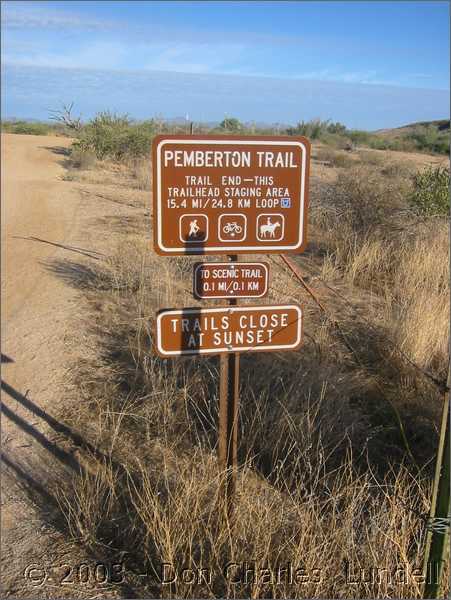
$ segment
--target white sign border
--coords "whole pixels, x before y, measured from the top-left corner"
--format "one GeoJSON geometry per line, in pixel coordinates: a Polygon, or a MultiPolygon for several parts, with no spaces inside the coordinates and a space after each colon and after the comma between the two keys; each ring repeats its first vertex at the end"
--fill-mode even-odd
{"type": "Polygon", "coordinates": [[[302,142],[285,140],[273,141],[269,140],[222,140],[217,138],[209,140],[203,139],[197,139],[193,137],[192,139],[164,139],[159,142],[157,148],[157,212],[156,216],[157,224],[157,244],[160,251],[177,254],[184,253],[190,253],[207,254],[216,252],[223,253],[229,253],[234,250],[265,253],[264,250],[295,250],[303,245],[303,241],[305,210],[304,210],[306,170],[307,150],[306,146],[302,142]],[[202,246],[195,247],[191,246],[188,248],[184,246],[168,248],[162,243],[162,222],[161,213],[162,209],[161,188],[161,153],[162,147],[166,144],[197,144],[220,145],[218,144],[250,145],[299,146],[302,150],[301,182],[300,197],[300,217],[299,240],[295,245],[287,246],[219,246],[206,248],[202,246]]]}
{"type": "Polygon", "coordinates": [[[283,349],[294,349],[298,347],[302,340],[302,326],[303,314],[300,305],[262,305],[260,306],[244,306],[213,308],[197,308],[175,309],[163,310],[157,315],[156,326],[157,337],[156,343],[159,354],[166,357],[186,355],[217,354],[235,352],[256,351],[275,351],[283,349]],[[291,345],[261,346],[259,350],[259,345],[247,346],[231,346],[226,348],[216,349],[197,350],[165,351],[161,345],[161,321],[163,316],[172,315],[180,316],[186,314],[204,312],[204,313],[244,311],[253,311],[257,309],[266,310],[293,309],[298,313],[298,325],[296,343],[291,345]]]}

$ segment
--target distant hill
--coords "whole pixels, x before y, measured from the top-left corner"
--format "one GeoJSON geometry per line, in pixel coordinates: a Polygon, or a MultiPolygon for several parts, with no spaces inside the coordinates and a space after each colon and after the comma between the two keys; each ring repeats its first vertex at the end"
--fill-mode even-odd
{"type": "Polygon", "coordinates": [[[449,153],[450,141],[450,121],[445,119],[438,120],[418,122],[391,129],[384,129],[375,131],[373,135],[391,145],[399,145],[403,147],[402,149],[428,151],[442,153],[449,153]]]}
{"type": "Polygon", "coordinates": [[[393,135],[397,136],[401,135],[405,135],[414,131],[423,130],[431,128],[441,132],[450,132],[450,120],[434,120],[432,121],[427,121],[419,122],[408,124],[395,128],[387,129],[383,129],[375,131],[374,133],[380,135],[393,135]]]}

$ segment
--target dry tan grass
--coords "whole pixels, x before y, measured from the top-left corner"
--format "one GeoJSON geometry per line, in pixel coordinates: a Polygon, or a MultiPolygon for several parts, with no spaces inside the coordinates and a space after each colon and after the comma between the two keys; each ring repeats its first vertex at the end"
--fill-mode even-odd
{"type": "MultiPolygon", "coordinates": [[[[153,335],[151,323],[157,307],[185,305],[190,297],[185,281],[193,259],[183,257],[170,262],[155,258],[140,238],[128,239],[106,263],[97,268],[86,292],[96,307],[97,360],[89,356],[77,366],[76,377],[79,401],[72,415],[65,416],[108,456],[112,456],[120,467],[89,457],[90,475],[81,475],[60,491],[60,502],[73,537],[94,549],[109,541],[119,551],[127,551],[141,570],[152,572],[152,582],[140,592],[177,597],[387,597],[419,597],[423,528],[414,511],[425,512],[430,491],[426,479],[410,474],[407,468],[393,467],[383,476],[369,470],[365,458],[375,434],[360,408],[352,407],[349,399],[368,385],[360,371],[348,372],[338,364],[343,358],[332,330],[325,322],[309,330],[316,342],[296,355],[243,356],[240,456],[243,466],[240,472],[236,519],[232,529],[219,517],[218,496],[220,481],[216,459],[218,366],[214,359],[162,361],[148,352],[153,335]],[[199,586],[181,581],[163,585],[158,579],[162,563],[172,563],[179,572],[185,567],[201,573],[199,586]],[[259,577],[244,583],[232,583],[222,572],[229,561],[240,564],[255,562],[259,577]],[[291,564],[299,578],[290,584],[282,573],[280,585],[270,574],[291,564]],[[396,581],[396,569],[404,570],[407,583],[396,581]],[[366,577],[366,581],[346,582],[346,572],[351,578],[366,577]]],[[[285,279],[284,293],[294,293],[292,282],[285,279]]],[[[276,271],[281,282],[284,273],[276,271]]]]}
{"type": "Polygon", "coordinates": [[[240,468],[235,520],[227,524],[217,502],[222,475],[217,468],[218,362],[216,358],[160,360],[152,350],[154,315],[160,307],[193,306],[189,280],[195,258],[162,259],[153,254],[143,236],[126,235],[123,242],[109,258],[92,266],[85,281],[76,283],[84,290],[86,301],[83,324],[92,348],[88,354],[85,346],[71,377],[75,402],[65,419],[107,458],[85,455],[86,472],[59,487],[60,504],[72,536],[92,549],[105,548],[130,560],[131,573],[147,571],[149,580],[135,584],[139,596],[178,597],[421,597],[421,573],[424,523],[419,516],[427,513],[430,495],[430,470],[417,471],[408,459],[387,399],[396,402],[408,435],[416,433],[413,451],[423,467],[432,456],[431,441],[442,397],[421,381],[423,376],[397,358],[382,336],[388,333],[415,360],[442,373],[446,356],[447,314],[447,225],[438,221],[395,234],[405,215],[396,181],[388,191],[374,173],[359,169],[340,181],[334,191],[342,204],[318,206],[312,234],[329,250],[325,256],[311,258],[311,265],[349,297],[361,299],[365,319],[343,313],[343,306],[328,303],[359,356],[348,350],[332,325],[276,261],[271,261],[272,289],[268,301],[303,301],[306,315],[305,343],[298,353],[242,354],[240,425],[240,468]],[[233,582],[238,566],[224,576],[224,566],[229,562],[257,569],[257,579],[250,570],[247,581],[233,582]],[[179,574],[177,582],[163,584],[159,579],[162,563],[171,563],[179,574]],[[298,569],[291,583],[284,570],[275,582],[278,567],[298,569]],[[395,208],[390,203],[393,190],[398,194],[395,208]]]}
{"type": "Polygon", "coordinates": [[[141,190],[150,190],[152,182],[151,165],[150,161],[148,157],[136,159],[130,162],[129,167],[134,183],[134,187],[141,190]]]}
{"type": "Polygon", "coordinates": [[[348,154],[344,151],[337,150],[327,147],[321,147],[317,149],[316,156],[317,160],[329,163],[332,166],[340,168],[347,168],[355,165],[355,159],[348,154]]]}
{"type": "Polygon", "coordinates": [[[364,163],[375,166],[381,166],[385,161],[385,153],[375,150],[359,150],[359,156],[360,160],[364,163]]]}
{"type": "Polygon", "coordinates": [[[416,218],[403,203],[406,186],[406,181],[386,183],[383,177],[373,171],[359,167],[340,177],[334,190],[335,205],[318,208],[316,220],[319,231],[317,235],[327,242],[329,249],[321,267],[321,275],[330,281],[341,279],[354,288],[358,286],[370,290],[384,301],[383,320],[392,339],[419,365],[437,367],[442,373],[446,368],[448,349],[449,298],[449,226],[446,219],[434,218],[427,220],[416,218]]]}
{"type": "MultiPolygon", "coordinates": [[[[153,463],[139,460],[134,472],[121,479],[111,471],[105,475],[103,469],[88,483],[82,479],[73,481],[73,493],[63,506],[74,536],[95,548],[104,538],[95,538],[101,520],[104,524],[119,521],[121,529],[113,539],[122,541],[129,552],[136,548],[132,557],[152,582],[146,590],[164,597],[196,598],[227,597],[237,598],[294,597],[421,597],[421,565],[422,529],[418,517],[404,507],[423,508],[425,487],[403,468],[378,483],[369,473],[358,476],[348,458],[331,481],[324,480],[320,471],[308,493],[301,487],[293,491],[282,486],[274,487],[247,466],[241,469],[237,493],[236,516],[232,524],[222,519],[218,501],[220,481],[216,460],[210,452],[197,450],[185,456],[171,452],[170,448],[159,446],[153,453],[153,463]],[[167,574],[166,582],[162,581],[162,572],[167,574]],[[124,520],[124,502],[128,510],[124,520]],[[171,565],[163,571],[163,564],[171,565]]],[[[107,530],[110,536],[115,536],[110,524],[107,530]]]]}
{"type": "Polygon", "coordinates": [[[419,227],[415,236],[398,251],[396,258],[397,267],[394,271],[392,290],[386,292],[392,331],[400,347],[419,364],[426,367],[439,365],[444,372],[448,356],[449,322],[449,227],[447,222],[434,219],[429,223],[419,227]]]}

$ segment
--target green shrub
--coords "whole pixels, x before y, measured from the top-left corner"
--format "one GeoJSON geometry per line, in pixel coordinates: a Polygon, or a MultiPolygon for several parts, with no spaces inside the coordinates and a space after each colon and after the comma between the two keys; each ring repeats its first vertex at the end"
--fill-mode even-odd
{"type": "Polygon", "coordinates": [[[120,116],[107,112],[101,112],[93,120],[83,127],[79,135],[79,139],[73,144],[74,148],[82,152],[93,152],[98,159],[110,158],[119,161],[129,157],[134,158],[150,153],[151,142],[156,130],[156,123],[152,120],[139,123],[133,121],[126,115],[120,116]]]}
{"type": "Polygon", "coordinates": [[[333,123],[332,121],[328,126],[327,129],[328,132],[334,134],[344,135],[348,132],[346,126],[338,122],[333,123]]]}
{"type": "Polygon", "coordinates": [[[321,134],[326,133],[330,121],[322,121],[319,119],[315,119],[307,122],[301,121],[294,127],[289,127],[286,132],[289,135],[301,135],[314,140],[319,139],[321,134]]]}
{"type": "Polygon", "coordinates": [[[47,135],[52,129],[50,125],[45,123],[36,122],[18,121],[2,121],[1,127],[2,131],[10,133],[18,134],[35,135],[47,135]]]}
{"type": "Polygon", "coordinates": [[[448,154],[450,149],[449,144],[449,135],[441,133],[436,129],[430,126],[428,126],[413,132],[407,137],[415,144],[416,148],[422,151],[426,151],[444,154],[448,154]]]}
{"type": "Polygon", "coordinates": [[[220,129],[228,131],[233,132],[241,131],[243,128],[243,126],[240,121],[236,118],[230,117],[226,117],[219,125],[220,129]]]}
{"type": "Polygon", "coordinates": [[[368,146],[371,148],[379,150],[385,150],[392,149],[391,147],[391,143],[389,140],[382,138],[374,136],[368,140],[368,146]]]}
{"type": "Polygon", "coordinates": [[[347,130],[347,135],[352,142],[356,144],[368,144],[371,138],[371,134],[365,131],[359,130],[349,130],[348,132],[347,130]]]}
{"type": "Polygon", "coordinates": [[[419,214],[428,216],[445,215],[449,214],[450,206],[449,190],[450,182],[450,170],[445,167],[429,168],[415,174],[413,178],[414,189],[409,198],[411,204],[414,210],[419,214]]]}
{"type": "Polygon", "coordinates": [[[406,137],[414,143],[417,149],[424,151],[449,154],[449,129],[440,129],[430,124],[425,125],[419,125],[406,137]]]}

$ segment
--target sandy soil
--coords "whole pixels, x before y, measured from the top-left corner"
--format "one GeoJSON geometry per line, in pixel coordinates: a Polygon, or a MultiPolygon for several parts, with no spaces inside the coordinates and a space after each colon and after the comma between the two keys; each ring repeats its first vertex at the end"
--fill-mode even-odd
{"type": "Polygon", "coordinates": [[[78,292],[50,267],[60,261],[99,260],[105,250],[105,242],[90,225],[109,212],[116,215],[125,207],[93,200],[78,184],[64,180],[65,149],[71,141],[61,137],[2,134],[2,456],[2,597],[91,597],[93,592],[76,584],[60,585],[65,573],[64,563],[77,560],[77,550],[68,546],[63,531],[58,529],[51,515],[57,513],[55,499],[47,495],[46,480],[76,468],[76,445],[55,416],[62,413],[64,403],[64,376],[71,359],[71,332],[74,326],[73,318],[77,310],[78,292]]]}

